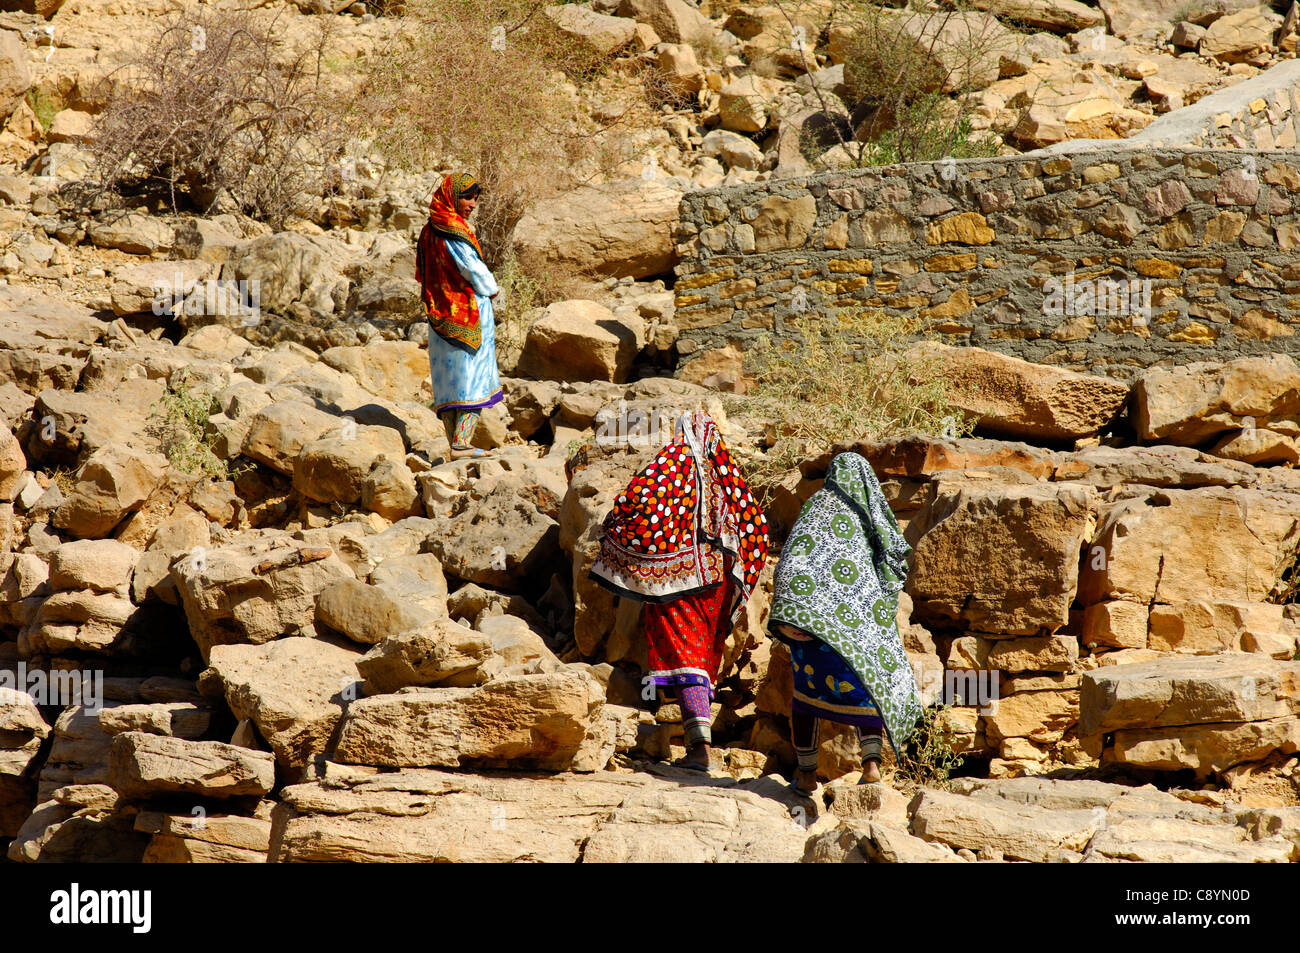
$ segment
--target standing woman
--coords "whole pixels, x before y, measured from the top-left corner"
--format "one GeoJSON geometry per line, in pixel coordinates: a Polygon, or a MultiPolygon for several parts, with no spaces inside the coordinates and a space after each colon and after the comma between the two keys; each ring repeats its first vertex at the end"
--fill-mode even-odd
{"type": "Polygon", "coordinates": [[[862,782],[879,782],[883,729],[898,753],[912,731],[922,711],[913,673],[897,628],[897,599],[907,573],[907,556],[911,552],[868,461],[857,453],[841,453],[832,460],[824,486],[807,501],[791,532],[775,573],[769,630],[790,648],[794,678],[791,727],[798,763],[794,785],[806,794],[815,788],[818,748],[818,718],[857,727],[863,764],[862,782]]]}
{"type": "Polygon", "coordinates": [[[433,195],[427,221],[418,240],[415,269],[431,331],[428,346],[435,409],[447,431],[453,459],[490,455],[470,446],[481,410],[503,400],[496,358],[493,301],[500,289],[483,261],[481,247],[466,221],[475,208],[481,188],[467,172],[447,176],[433,195]]]}
{"type": "Polygon", "coordinates": [[[680,417],[672,441],[632,480],[605,519],[601,549],[590,573],[592,579],[619,596],[644,602],[650,678],[658,688],[675,692],[679,699],[688,754],[678,765],[707,773],[711,746],[711,706],[725,639],[757,583],[768,548],[767,522],[731,457],[714,421],[701,411],[680,417]]]}

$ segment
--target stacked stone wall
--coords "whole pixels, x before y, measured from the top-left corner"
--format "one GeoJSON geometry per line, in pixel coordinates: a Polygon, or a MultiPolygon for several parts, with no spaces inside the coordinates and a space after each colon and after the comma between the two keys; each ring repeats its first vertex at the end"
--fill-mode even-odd
{"type": "Polygon", "coordinates": [[[808,313],[831,316],[845,309],[870,308],[919,318],[917,334],[935,333],[947,343],[978,346],[1034,361],[1130,380],[1141,368],[1274,352],[1299,353],[1296,306],[1300,301],[1300,210],[1300,156],[1288,151],[1169,148],[1146,150],[1120,145],[1092,151],[922,163],[808,176],[688,194],[681,205],[675,300],[682,356],[687,363],[729,343],[742,350],[761,334],[790,335],[792,318],[808,313]]]}

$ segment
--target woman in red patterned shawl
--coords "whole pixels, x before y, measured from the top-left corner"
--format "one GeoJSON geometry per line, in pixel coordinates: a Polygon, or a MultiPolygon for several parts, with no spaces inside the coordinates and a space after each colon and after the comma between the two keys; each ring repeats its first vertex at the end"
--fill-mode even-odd
{"type": "Polygon", "coordinates": [[[428,346],[435,409],[446,427],[453,458],[487,455],[471,445],[481,410],[503,400],[495,349],[494,301],[500,290],[483,260],[481,249],[466,220],[475,208],[481,188],[466,172],[447,176],[433,195],[427,221],[417,244],[416,271],[430,327],[428,346]]]}
{"type": "Polygon", "coordinates": [[[601,550],[590,572],[594,580],[617,595],[644,602],[650,678],[657,687],[674,691],[680,700],[688,754],[678,765],[706,772],[710,769],[711,707],[724,644],[734,622],[755,588],[768,550],[767,522],[730,454],[712,418],[701,412],[692,412],[679,419],[673,440],[632,480],[605,519],[601,550]]]}

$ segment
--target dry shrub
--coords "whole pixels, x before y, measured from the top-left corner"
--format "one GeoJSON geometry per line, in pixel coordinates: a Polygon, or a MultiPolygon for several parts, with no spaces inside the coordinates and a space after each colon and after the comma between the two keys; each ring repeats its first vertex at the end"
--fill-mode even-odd
{"type": "Polygon", "coordinates": [[[394,165],[413,169],[432,168],[471,170],[484,188],[475,217],[475,226],[488,266],[496,268],[506,260],[511,232],[530,204],[566,190],[611,167],[610,141],[605,133],[619,125],[621,116],[602,123],[587,116],[581,94],[604,69],[603,61],[585,44],[559,31],[542,9],[550,4],[533,0],[406,0],[393,43],[366,61],[363,82],[350,111],[358,135],[372,140],[394,165]]]}
{"type": "Polygon", "coordinates": [[[755,383],[750,393],[776,424],[777,440],[770,451],[746,465],[754,483],[762,487],[806,458],[828,451],[839,442],[863,440],[881,440],[908,433],[959,436],[973,430],[973,422],[951,406],[950,384],[937,357],[909,353],[918,324],[914,319],[864,309],[841,312],[837,317],[806,315],[785,323],[800,336],[774,341],[768,336],[761,337],[747,358],[755,383]]]}
{"type": "Polygon", "coordinates": [[[925,708],[905,747],[903,758],[895,764],[891,784],[908,794],[923,787],[948,789],[954,772],[963,766],[966,758],[954,751],[954,735],[944,715],[952,706],[934,705],[925,708]]]}
{"type": "MultiPolygon", "coordinates": [[[[892,10],[866,0],[837,0],[830,22],[833,28],[850,31],[842,49],[852,123],[830,123],[805,150],[815,156],[837,142],[845,148],[840,167],[866,167],[891,163],[995,155],[997,140],[972,136],[971,121],[975,106],[974,92],[984,84],[980,66],[1002,49],[1003,37],[990,20],[979,17],[964,0],[954,0],[941,8],[910,3],[892,10]]],[[[814,87],[827,117],[844,111],[836,98],[814,87]]],[[[775,0],[776,6],[795,24],[791,0],[775,0]]],[[[805,69],[817,68],[809,52],[805,54],[805,69]]]]}
{"type": "Polygon", "coordinates": [[[305,49],[290,49],[285,42],[279,18],[254,11],[190,7],[161,21],[151,42],[111,77],[119,93],[98,120],[94,132],[91,196],[115,195],[164,186],[174,210],[185,200],[205,213],[222,202],[280,228],[288,216],[302,213],[304,203],[326,191],[326,163],[341,151],[343,141],[330,97],[323,86],[321,69],[329,28],[320,24],[305,49]]]}

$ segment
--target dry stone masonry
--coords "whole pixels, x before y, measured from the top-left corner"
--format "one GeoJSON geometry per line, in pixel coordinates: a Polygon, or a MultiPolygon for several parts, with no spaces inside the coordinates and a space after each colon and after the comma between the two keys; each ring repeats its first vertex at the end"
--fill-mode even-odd
{"type": "Polygon", "coordinates": [[[849,308],[876,308],[921,319],[920,328],[952,344],[973,345],[1041,363],[1130,380],[1143,368],[1275,352],[1300,353],[1294,313],[1300,281],[1294,250],[1300,242],[1300,218],[1295,205],[1300,186],[1300,162],[1293,152],[1181,148],[1139,149],[1120,146],[1096,151],[926,163],[809,176],[689,194],[682,202],[676,303],[680,351],[689,361],[730,344],[742,349],[761,334],[789,335],[791,320],[805,313],[828,316],[849,308]]]}

